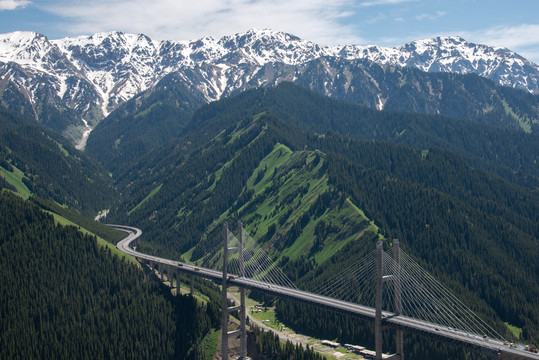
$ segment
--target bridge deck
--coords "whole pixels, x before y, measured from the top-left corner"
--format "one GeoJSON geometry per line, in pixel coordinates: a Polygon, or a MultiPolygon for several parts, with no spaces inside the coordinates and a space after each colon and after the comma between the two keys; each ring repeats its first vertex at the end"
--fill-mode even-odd
{"type": "MultiPolygon", "coordinates": [[[[480,335],[467,333],[424,321],[400,315],[396,315],[390,312],[382,312],[384,325],[396,327],[409,331],[418,332],[428,336],[451,342],[457,342],[465,346],[476,348],[496,354],[503,359],[530,359],[539,360],[539,354],[532,353],[521,349],[511,347],[498,340],[490,339],[485,339],[480,335]]],[[[227,279],[228,284],[260,291],[272,295],[285,298],[289,298],[342,313],[364,318],[375,319],[375,309],[370,307],[331,298],[304,291],[266,283],[248,278],[239,278],[227,279]]],[[[117,246],[121,251],[137,258],[177,268],[181,272],[213,280],[220,283],[223,276],[221,272],[192,265],[180,263],[176,261],[145,254],[136,251],[129,245],[143,234],[140,229],[121,225],[109,225],[120,230],[127,232],[128,236],[119,242],[117,246]]]]}

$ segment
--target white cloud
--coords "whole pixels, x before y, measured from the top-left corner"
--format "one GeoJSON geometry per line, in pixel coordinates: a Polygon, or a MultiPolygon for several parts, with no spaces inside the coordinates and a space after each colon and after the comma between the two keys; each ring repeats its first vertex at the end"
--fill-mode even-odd
{"type": "Polygon", "coordinates": [[[28,0],[0,0],[0,11],[9,10],[14,10],[18,8],[23,8],[32,3],[28,0]]]}
{"type": "Polygon", "coordinates": [[[359,6],[366,7],[382,5],[394,5],[403,3],[408,2],[416,2],[420,0],[371,0],[369,1],[364,1],[359,4],[359,6]]]}
{"type": "Polygon", "coordinates": [[[469,38],[469,40],[480,42],[493,46],[502,47],[506,47],[510,49],[535,45],[539,45],[539,24],[523,24],[511,27],[509,26],[500,26],[479,31],[469,32],[464,32],[463,37],[469,38]]]}
{"type": "Polygon", "coordinates": [[[438,11],[434,14],[427,14],[425,13],[415,16],[416,21],[417,20],[424,20],[426,19],[431,20],[435,20],[447,14],[446,13],[445,11],[438,11]]]}
{"type": "Polygon", "coordinates": [[[507,48],[518,53],[534,63],[539,64],[539,52],[537,49],[539,45],[539,24],[523,24],[515,26],[499,26],[470,32],[464,31],[458,32],[461,36],[470,41],[491,46],[507,48]]]}
{"type": "Polygon", "coordinates": [[[387,15],[383,13],[378,13],[376,16],[369,18],[365,20],[365,23],[370,24],[374,24],[378,23],[387,19],[387,15]]]}
{"type": "Polygon", "coordinates": [[[131,33],[143,33],[155,39],[186,40],[195,39],[209,35],[217,38],[254,28],[269,28],[290,33],[321,44],[356,43],[363,41],[355,33],[354,25],[347,25],[345,21],[353,15],[354,0],[300,0],[292,2],[288,0],[199,0],[193,1],[159,0],[118,0],[70,1],[64,0],[52,6],[47,6],[47,10],[70,20],[67,31],[72,34],[90,33],[118,30],[131,33]]]}

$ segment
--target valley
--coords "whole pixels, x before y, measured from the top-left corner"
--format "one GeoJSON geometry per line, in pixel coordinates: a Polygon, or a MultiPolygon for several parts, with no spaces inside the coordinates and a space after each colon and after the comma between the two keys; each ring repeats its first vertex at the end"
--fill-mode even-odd
{"type": "MultiPolygon", "coordinates": [[[[301,335],[375,348],[373,322],[315,306],[313,291],[361,262],[373,252],[378,242],[388,251],[397,238],[408,257],[436,279],[508,342],[539,344],[539,133],[538,67],[513,52],[469,43],[457,36],[412,42],[402,47],[322,47],[286,33],[254,30],[215,40],[206,38],[190,42],[156,41],[144,36],[109,32],[54,41],[35,33],[4,33],[0,47],[0,208],[0,266],[6,281],[0,288],[1,324],[1,357],[61,353],[64,358],[82,358],[90,352],[101,358],[150,358],[212,359],[204,344],[220,329],[221,300],[217,284],[200,279],[195,282],[198,300],[188,295],[172,296],[169,288],[151,280],[139,262],[121,257],[111,249],[124,237],[102,223],[123,224],[141,229],[144,234],[135,249],[151,257],[169,259],[171,268],[185,264],[181,282],[189,283],[189,273],[202,274],[219,281],[219,271],[202,265],[222,263],[221,241],[223,225],[241,222],[258,255],[266,258],[302,291],[302,303],[280,298],[282,288],[267,289],[233,278],[230,283],[250,287],[251,302],[273,308],[275,321],[301,335]],[[30,279],[27,287],[18,279],[30,279]]],[[[410,359],[487,359],[487,355],[435,340],[446,335],[466,337],[451,329],[430,328],[431,340],[413,333],[419,330],[405,326],[404,353],[410,359]]],[[[287,357],[295,351],[306,359],[321,358],[310,348],[297,349],[256,331],[250,335],[261,359],[287,357]]],[[[385,352],[396,352],[394,332],[384,334],[385,352]]]]}

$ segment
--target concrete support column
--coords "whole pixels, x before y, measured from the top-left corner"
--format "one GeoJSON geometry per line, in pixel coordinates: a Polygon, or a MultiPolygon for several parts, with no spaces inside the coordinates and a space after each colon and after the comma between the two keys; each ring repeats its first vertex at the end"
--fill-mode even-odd
{"type": "Polygon", "coordinates": [[[177,286],[178,292],[180,291],[181,287],[180,276],[181,278],[181,273],[182,272],[178,271],[177,276],[177,286]]]}
{"type": "MultiPolygon", "coordinates": [[[[240,329],[241,333],[240,338],[240,359],[247,359],[247,344],[246,321],[246,311],[245,292],[245,288],[240,288],[240,329]]],[[[239,242],[238,249],[239,255],[240,277],[244,278],[245,274],[243,255],[243,232],[242,223],[238,220],[238,232],[239,242]]]]}
{"type": "MultiPolygon", "coordinates": [[[[400,315],[402,311],[402,291],[401,278],[400,255],[400,247],[398,239],[393,239],[393,257],[395,265],[394,273],[394,277],[395,313],[396,315],[400,315]]],[[[401,329],[396,329],[396,354],[400,360],[404,360],[403,337],[403,333],[401,329]]]]}
{"type": "Polygon", "coordinates": [[[163,284],[166,281],[168,281],[169,275],[169,269],[168,265],[164,265],[163,263],[163,271],[162,278],[163,284]]]}
{"type": "Polygon", "coordinates": [[[222,289],[222,350],[222,360],[228,360],[228,313],[227,290],[227,278],[228,248],[228,223],[225,222],[223,226],[223,238],[224,242],[223,251],[223,266],[222,289]]]}
{"type": "Polygon", "coordinates": [[[190,278],[190,293],[193,297],[194,295],[194,275],[191,275],[190,278]]]}
{"type": "Polygon", "coordinates": [[[228,224],[224,223],[223,234],[224,239],[223,258],[222,296],[222,360],[228,359],[228,340],[229,336],[240,335],[240,359],[247,359],[247,344],[246,321],[246,313],[245,290],[246,289],[240,288],[240,305],[228,308],[227,293],[228,271],[227,267],[228,261],[228,252],[237,250],[239,254],[240,272],[239,276],[244,278],[245,274],[243,259],[243,231],[241,222],[238,222],[238,231],[239,243],[238,247],[230,248],[228,246],[228,224]],[[234,331],[228,332],[228,324],[229,312],[240,310],[240,329],[234,331]]]}
{"type": "Polygon", "coordinates": [[[382,259],[383,245],[381,241],[378,241],[376,247],[376,286],[375,309],[375,344],[376,360],[382,360],[382,284],[383,280],[382,279],[383,275],[382,270],[382,259]]]}

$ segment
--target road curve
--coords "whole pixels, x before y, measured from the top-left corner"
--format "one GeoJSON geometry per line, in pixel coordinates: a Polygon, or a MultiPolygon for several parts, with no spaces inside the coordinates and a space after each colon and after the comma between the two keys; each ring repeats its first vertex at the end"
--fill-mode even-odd
{"type": "MultiPolygon", "coordinates": [[[[457,342],[465,346],[488,351],[498,355],[498,359],[526,359],[539,360],[539,354],[532,353],[521,349],[509,347],[499,340],[485,339],[478,335],[469,334],[439,325],[401,315],[397,316],[389,312],[383,312],[383,321],[385,326],[391,326],[414,332],[418,332],[428,336],[451,342],[457,342]]],[[[283,298],[289,298],[309,304],[329,309],[337,312],[364,318],[375,319],[375,309],[361,305],[343,301],[295,289],[269,284],[257,280],[237,277],[227,279],[228,284],[260,291],[265,293],[283,298]]],[[[178,271],[216,281],[218,283],[222,282],[222,272],[187,264],[172,260],[141,253],[132,248],[131,244],[137,241],[143,233],[139,228],[122,225],[114,225],[108,225],[129,234],[118,243],[117,248],[123,252],[136,258],[177,268],[178,271]]]]}

